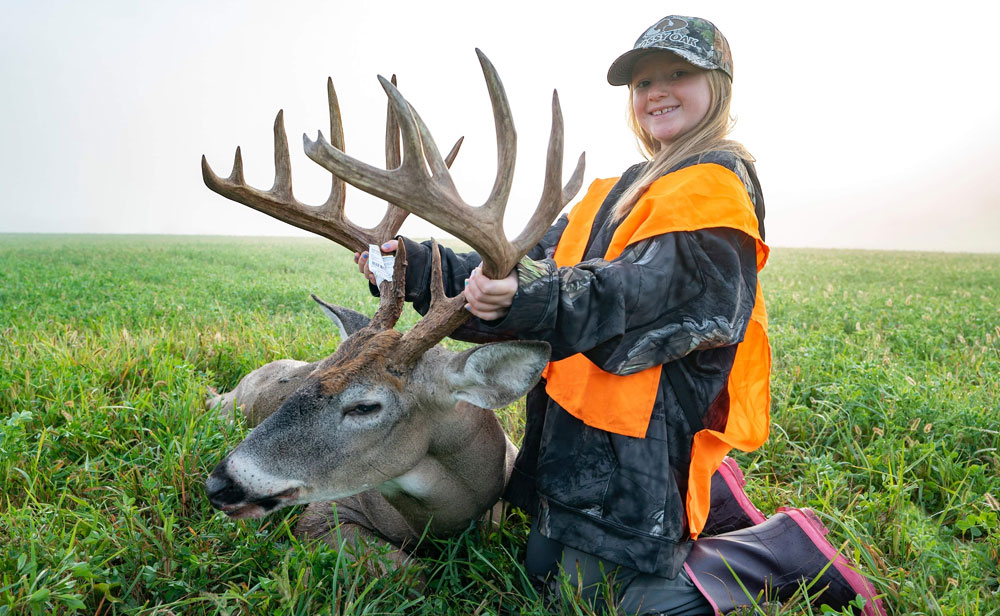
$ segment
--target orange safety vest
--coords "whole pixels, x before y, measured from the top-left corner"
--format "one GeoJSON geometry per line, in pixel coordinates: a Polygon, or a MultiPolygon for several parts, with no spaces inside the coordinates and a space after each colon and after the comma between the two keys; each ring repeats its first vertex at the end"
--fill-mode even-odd
{"type": "MultiPolygon", "coordinates": [[[[712,163],[693,165],[665,175],[653,183],[619,225],[603,258],[610,261],[618,257],[628,245],[665,233],[724,227],[742,231],[756,240],[757,272],[763,268],[770,250],[760,237],[755,209],[740,178],[727,168],[712,163]]],[[[725,431],[703,429],[694,434],[686,506],[691,537],[696,539],[709,515],[711,478],[732,447],[749,452],[761,446],[768,436],[769,424],[771,355],[767,335],[767,317],[759,280],[754,307],[743,341],[739,343],[727,385],[730,407],[725,431]]],[[[581,353],[562,360],[549,363],[545,373],[547,394],[565,410],[593,428],[644,439],[658,391],[662,365],[624,376],[604,372],[581,353]]],[[[558,266],[573,266],[582,260],[596,214],[618,178],[594,180],[583,199],[573,207],[553,258],[558,266]]]]}

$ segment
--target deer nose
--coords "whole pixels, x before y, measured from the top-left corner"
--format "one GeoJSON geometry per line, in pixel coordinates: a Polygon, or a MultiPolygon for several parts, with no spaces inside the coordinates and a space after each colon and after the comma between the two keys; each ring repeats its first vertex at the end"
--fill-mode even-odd
{"type": "Polygon", "coordinates": [[[226,505],[230,505],[244,502],[246,495],[245,491],[230,478],[226,472],[223,463],[220,463],[212,472],[206,481],[205,486],[206,491],[212,506],[218,509],[223,509],[226,505]]]}

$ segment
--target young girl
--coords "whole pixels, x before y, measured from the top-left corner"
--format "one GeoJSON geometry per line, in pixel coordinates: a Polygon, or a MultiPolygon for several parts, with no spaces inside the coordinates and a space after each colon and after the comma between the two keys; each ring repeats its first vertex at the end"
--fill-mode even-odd
{"type": "MultiPolygon", "coordinates": [[[[528,395],[525,437],[505,498],[534,516],[524,565],[532,577],[550,581],[562,571],[593,600],[605,580],[611,581],[612,601],[627,614],[723,614],[752,601],[785,600],[807,583],[818,601],[841,609],[859,593],[867,600],[864,614],[883,613],[872,588],[823,537],[826,531],[810,510],[786,509],[766,521],[742,492],[742,474],[726,454],[733,446],[748,451],[761,445],[768,435],[770,352],[758,273],[768,258],[763,226],[764,202],[750,154],[741,145],[725,138],[729,130],[732,63],[728,42],[713,24],[701,18],[669,16],[652,25],[609,69],[608,82],[630,88],[630,125],[649,160],[629,168],[618,178],[594,181],[583,199],[551,228],[540,244],[503,280],[489,280],[478,272],[479,256],[442,250],[442,268],[449,296],[464,291],[473,319],[452,337],[512,337],[549,341],[553,355],[543,381],[528,395]]],[[[429,304],[430,247],[401,238],[407,244],[407,298],[423,313],[429,304]]],[[[365,254],[358,264],[369,275],[365,254]]],[[[396,241],[382,247],[392,253],[396,241]]]]}

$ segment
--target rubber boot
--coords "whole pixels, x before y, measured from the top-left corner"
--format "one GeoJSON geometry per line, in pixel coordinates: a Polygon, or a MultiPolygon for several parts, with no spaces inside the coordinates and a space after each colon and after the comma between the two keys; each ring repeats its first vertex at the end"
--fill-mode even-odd
{"type": "Polygon", "coordinates": [[[746,483],[742,471],[735,460],[727,456],[723,460],[717,472],[712,476],[709,514],[700,536],[708,537],[746,528],[762,523],[766,519],[762,512],[753,505],[743,490],[746,483]]]}
{"type": "Polygon", "coordinates": [[[785,602],[804,586],[816,606],[826,604],[836,609],[843,609],[859,594],[867,600],[860,613],[866,616],[886,616],[881,600],[875,597],[875,590],[869,581],[825,539],[827,530],[810,509],[783,508],[768,520],[756,526],[719,536],[698,539],[684,565],[689,576],[719,615],[728,613],[740,607],[776,601],[785,602]]]}

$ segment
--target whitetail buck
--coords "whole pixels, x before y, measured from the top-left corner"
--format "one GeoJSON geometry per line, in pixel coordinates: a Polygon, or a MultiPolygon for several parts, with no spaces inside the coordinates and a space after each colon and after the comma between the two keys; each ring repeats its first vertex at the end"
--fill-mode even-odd
{"type": "MultiPolygon", "coordinates": [[[[341,537],[379,536],[398,546],[411,545],[425,530],[441,537],[461,532],[499,500],[516,452],[491,411],[519,399],[536,383],[549,355],[548,344],[537,342],[490,343],[457,354],[435,345],[468,318],[463,297],[446,298],[441,282],[440,262],[435,246],[431,306],[424,318],[405,334],[393,329],[403,307],[405,254],[398,253],[393,280],[380,283],[380,305],[372,319],[342,308],[321,304],[341,328],[343,342],[332,356],[312,364],[283,360],[248,375],[235,391],[214,399],[228,406],[241,402],[256,428],[210,473],[205,485],[212,505],[233,517],[260,517],[287,505],[313,503],[300,518],[296,533],[332,539],[333,510],[328,501],[336,501],[341,537]]],[[[276,178],[272,189],[263,192],[245,184],[239,148],[230,178],[218,178],[202,158],[204,181],[215,192],[359,252],[393,237],[409,211],[464,240],[481,255],[486,276],[504,277],[539,239],[580,186],[584,163],[582,154],[570,181],[562,188],[562,120],[556,93],[542,198],[521,234],[509,243],[501,226],[512,181],[516,138],[504,89],[491,63],[477,50],[490,93],[497,132],[498,175],[485,205],[473,208],[461,200],[447,170],[454,152],[443,160],[423,121],[389,81],[379,77],[389,99],[386,170],[373,167],[345,156],[339,111],[331,80],[328,86],[332,146],[320,134],[315,142],[303,136],[306,155],[334,174],[331,195],[323,206],[313,207],[297,202],[292,193],[288,153],[281,111],[274,125],[276,178]],[[357,227],[344,218],[344,181],[390,202],[384,220],[371,230],[357,227]],[[401,132],[403,156],[400,161],[397,131],[401,132]]],[[[402,563],[405,552],[393,554],[402,563]]]]}

